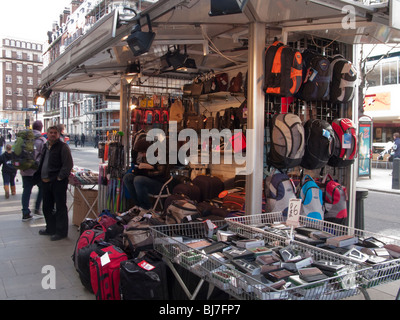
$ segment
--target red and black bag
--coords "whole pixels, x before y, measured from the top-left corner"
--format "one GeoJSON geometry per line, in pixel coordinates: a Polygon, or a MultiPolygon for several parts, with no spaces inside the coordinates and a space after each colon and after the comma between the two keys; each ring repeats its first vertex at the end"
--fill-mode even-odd
{"type": "Polygon", "coordinates": [[[85,230],[80,236],[76,244],[74,252],[72,256],[76,270],[79,271],[78,262],[78,256],[81,249],[95,243],[95,241],[100,241],[105,239],[106,231],[106,230],[101,224],[97,224],[94,228],[89,230],[85,230]]]}
{"type": "Polygon", "coordinates": [[[324,220],[333,222],[337,222],[347,217],[347,203],[348,199],[347,192],[346,188],[337,182],[333,180],[329,174],[324,177],[323,181],[324,189],[324,203],[325,209],[324,220]]]}
{"type": "Polygon", "coordinates": [[[101,249],[101,254],[95,251],[90,254],[90,273],[92,288],[97,300],[121,300],[120,288],[120,264],[128,259],[126,254],[118,247],[112,245],[101,249]]]}
{"type": "Polygon", "coordinates": [[[201,201],[207,200],[211,200],[218,197],[219,193],[223,191],[225,187],[224,188],[224,183],[219,178],[214,176],[199,175],[191,182],[199,187],[201,194],[201,201]]]}
{"type": "Polygon", "coordinates": [[[298,92],[302,82],[302,56],[299,51],[285,45],[281,42],[275,41],[272,45],[267,48],[265,54],[265,93],[270,94],[286,97],[291,96],[298,92]]]}
{"type": "Polygon", "coordinates": [[[223,198],[222,207],[231,211],[243,211],[245,208],[245,192],[237,192],[233,193],[229,193],[223,198]]]}
{"type": "Polygon", "coordinates": [[[333,154],[329,160],[328,165],[335,167],[346,167],[354,163],[355,159],[357,156],[357,147],[358,143],[357,140],[356,128],[352,120],[345,118],[341,118],[337,119],[334,119],[332,123],[332,128],[335,134],[335,144],[333,154]]]}

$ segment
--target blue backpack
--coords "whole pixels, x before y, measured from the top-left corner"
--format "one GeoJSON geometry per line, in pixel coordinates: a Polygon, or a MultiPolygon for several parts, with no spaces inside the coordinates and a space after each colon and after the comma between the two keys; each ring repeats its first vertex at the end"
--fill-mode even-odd
{"type": "Polygon", "coordinates": [[[289,176],[283,173],[277,173],[271,175],[266,178],[265,183],[265,194],[266,198],[267,212],[282,212],[282,214],[285,218],[287,215],[289,200],[292,198],[296,198],[295,188],[293,183],[289,176]]]}
{"type": "Polygon", "coordinates": [[[310,175],[305,175],[301,181],[299,192],[299,197],[302,201],[301,214],[310,218],[321,220],[324,220],[323,194],[322,191],[310,175]]]}

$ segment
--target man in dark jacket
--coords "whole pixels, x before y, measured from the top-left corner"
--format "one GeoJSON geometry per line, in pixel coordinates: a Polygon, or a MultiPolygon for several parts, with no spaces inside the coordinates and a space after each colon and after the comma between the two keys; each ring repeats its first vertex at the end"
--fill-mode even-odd
{"type": "Polygon", "coordinates": [[[48,140],[45,146],[38,170],[35,174],[35,177],[40,178],[43,184],[43,212],[46,223],[46,228],[39,231],[39,235],[50,235],[52,241],[60,240],[68,236],[68,226],[69,224],[67,202],[67,195],[68,179],[73,167],[73,161],[70,149],[67,144],[60,140],[60,133],[56,126],[48,127],[47,134],[48,140]],[[55,206],[55,213],[53,212],[55,206]]]}

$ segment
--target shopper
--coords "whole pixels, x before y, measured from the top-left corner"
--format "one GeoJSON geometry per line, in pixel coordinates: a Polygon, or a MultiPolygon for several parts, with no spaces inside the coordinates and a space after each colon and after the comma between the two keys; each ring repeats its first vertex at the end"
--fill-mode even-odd
{"type": "Polygon", "coordinates": [[[5,198],[8,199],[10,194],[10,186],[12,195],[16,195],[15,178],[17,171],[12,164],[12,147],[10,144],[6,144],[6,149],[4,153],[0,155],[0,165],[2,165],[2,171],[3,181],[5,193],[5,198]]]}
{"type": "MultiPolygon", "coordinates": [[[[394,141],[392,147],[393,153],[394,151],[392,158],[393,159],[392,161],[397,158],[400,158],[400,134],[399,132],[395,132],[393,135],[394,141]]],[[[393,174],[393,169],[391,174],[390,172],[391,177],[393,174]]]]}
{"type": "Polygon", "coordinates": [[[0,134],[0,156],[3,152],[3,148],[5,143],[5,139],[1,133],[0,134]]]}
{"type": "Polygon", "coordinates": [[[85,141],[85,136],[83,132],[81,135],[81,146],[84,147],[85,141]]]}
{"type": "Polygon", "coordinates": [[[98,148],[98,146],[100,138],[99,134],[97,133],[94,139],[94,148],[98,148]]]}
{"type": "Polygon", "coordinates": [[[65,139],[65,125],[63,124],[59,124],[58,123],[57,128],[60,133],[60,139],[62,142],[66,142],[65,139]]]}
{"type": "Polygon", "coordinates": [[[46,228],[39,231],[39,235],[50,235],[52,241],[60,240],[68,236],[68,228],[69,224],[67,202],[67,196],[68,178],[73,167],[73,161],[70,149],[65,143],[60,140],[60,133],[56,125],[48,128],[47,133],[47,140],[38,170],[35,174],[35,178],[41,178],[43,185],[43,212],[46,223],[46,228]]]}
{"type": "Polygon", "coordinates": [[[133,200],[134,204],[139,207],[146,210],[151,209],[151,201],[149,198],[149,194],[158,194],[162,187],[169,177],[169,167],[167,164],[163,165],[159,164],[151,165],[146,162],[146,153],[150,144],[145,138],[136,143],[134,150],[137,154],[137,158],[133,160],[133,173],[126,173],[123,178],[123,182],[133,200]]]}
{"type": "MultiPolygon", "coordinates": [[[[22,181],[23,189],[21,201],[22,203],[22,221],[28,221],[32,219],[31,211],[29,207],[32,190],[35,185],[37,185],[38,189],[35,205],[34,216],[41,216],[40,207],[42,200],[42,184],[40,180],[35,184],[33,176],[37,169],[28,169],[26,170],[21,170],[20,173],[22,177],[22,181]]],[[[43,126],[42,122],[40,120],[36,120],[32,125],[33,132],[35,136],[34,147],[34,157],[35,161],[39,164],[44,148],[46,140],[41,134],[43,126]]]]}
{"type": "Polygon", "coordinates": [[[75,147],[77,148],[79,141],[79,139],[78,134],[75,134],[74,139],[75,147]]]}

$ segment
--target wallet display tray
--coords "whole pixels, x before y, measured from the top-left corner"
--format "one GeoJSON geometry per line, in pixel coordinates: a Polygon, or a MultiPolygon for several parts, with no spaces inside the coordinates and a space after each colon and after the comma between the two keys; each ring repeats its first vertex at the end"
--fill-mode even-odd
{"type": "Polygon", "coordinates": [[[369,288],[400,279],[400,252],[398,253],[400,246],[400,240],[384,235],[333,223],[326,221],[300,216],[299,223],[301,233],[296,233],[296,228],[292,229],[289,227],[285,228],[285,223],[286,219],[281,212],[274,212],[262,214],[228,218],[225,219],[230,226],[230,229],[241,234],[243,236],[250,238],[267,235],[268,238],[278,241],[290,241],[297,242],[326,251],[328,254],[336,257],[338,261],[350,261],[361,266],[365,270],[361,275],[358,285],[364,288],[369,288]],[[338,237],[350,235],[359,238],[358,243],[370,248],[361,247],[356,244],[345,247],[331,248],[323,245],[328,235],[332,235],[338,237]],[[313,233],[313,231],[318,230],[313,238],[309,237],[309,233],[313,233]],[[380,250],[385,250],[391,254],[384,256],[380,250]],[[374,251],[377,255],[368,256],[374,251]]]}
{"type": "MultiPolygon", "coordinates": [[[[215,253],[208,254],[190,243],[186,239],[199,239],[212,238],[212,230],[203,222],[195,222],[170,225],[161,225],[151,227],[154,249],[160,253],[167,259],[182,266],[186,269],[219,288],[237,299],[246,300],[298,300],[311,299],[315,300],[328,299],[341,299],[355,295],[359,293],[357,288],[358,278],[362,270],[359,265],[344,260],[348,267],[344,273],[333,275],[322,280],[311,283],[293,284],[287,276],[284,280],[273,282],[265,278],[261,281],[258,274],[239,270],[236,266],[240,265],[240,261],[235,259],[233,264],[229,261],[220,259],[215,253]]],[[[296,252],[305,253],[315,259],[333,259],[331,255],[320,249],[295,242],[292,246],[296,252]]],[[[265,242],[273,246],[286,246],[286,239],[278,239],[274,236],[264,235],[265,242]]],[[[225,226],[227,221],[212,221],[216,228],[225,226]]]]}

